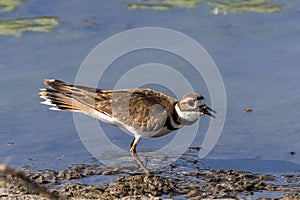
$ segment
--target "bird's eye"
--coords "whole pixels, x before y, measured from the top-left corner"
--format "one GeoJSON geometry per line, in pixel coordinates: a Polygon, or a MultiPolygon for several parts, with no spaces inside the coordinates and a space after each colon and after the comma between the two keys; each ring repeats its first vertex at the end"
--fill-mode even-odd
{"type": "Polygon", "coordinates": [[[204,100],[204,97],[203,96],[199,96],[198,95],[197,100],[204,100]]]}
{"type": "Polygon", "coordinates": [[[193,107],[195,102],[191,100],[189,102],[188,100],[188,105],[192,107],[193,107]]]}

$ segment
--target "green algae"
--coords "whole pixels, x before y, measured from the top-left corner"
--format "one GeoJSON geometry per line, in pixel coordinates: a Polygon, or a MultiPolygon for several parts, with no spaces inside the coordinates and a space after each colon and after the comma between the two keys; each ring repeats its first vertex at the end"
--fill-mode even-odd
{"type": "Polygon", "coordinates": [[[59,18],[57,17],[37,17],[33,18],[21,18],[9,20],[1,20],[0,23],[0,35],[10,35],[19,36],[25,31],[49,32],[56,26],[59,24],[59,18]]]}
{"type": "Polygon", "coordinates": [[[166,10],[170,10],[176,7],[183,8],[194,8],[200,3],[204,4],[205,3],[213,7],[212,12],[214,14],[236,14],[236,13],[240,14],[253,12],[258,13],[273,13],[280,12],[286,5],[275,3],[275,0],[141,0],[136,3],[131,3],[127,4],[129,9],[143,9],[166,10]]]}
{"type": "Polygon", "coordinates": [[[145,0],[138,3],[132,3],[128,4],[128,8],[133,9],[145,9],[164,10],[170,10],[176,7],[185,8],[193,8],[197,6],[197,4],[201,2],[201,0],[149,0],[145,0]]]}
{"type": "Polygon", "coordinates": [[[212,1],[208,1],[208,4],[213,6],[215,7],[213,11],[214,14],[227,14],[234,13],[232,14],[239,13],[248,13],[252,12],[261,13],[274,13],[279,12],[283,9],[285,5],[281,4],[277,4],[273,3],[275,1],[273,0],[221,0],[216,0],[212,1]]]}
{"type": "Polygon", "coordinates": [[[173,6],[171,5],[162,5],[148,4],[144,4],[140,3],[142,4],[136,3],[138,4],[130,4],[129,3],[128,8],[135,10],[142,9],[146,9],[161,10],[169,10],[173,9],[173,6]]]}
{"type": "Polygon", "coordinates": [[[175,5],[176,6],[183,8],[193,8],[197,6],[202,0],[164,0],[164,2],[175,5]]]}
{"type": "Polygon", "coordinates": [[[24,3],[27,0],[0,0],[0,13],[3,12],[7,12],[12,11],[24,3]]]}

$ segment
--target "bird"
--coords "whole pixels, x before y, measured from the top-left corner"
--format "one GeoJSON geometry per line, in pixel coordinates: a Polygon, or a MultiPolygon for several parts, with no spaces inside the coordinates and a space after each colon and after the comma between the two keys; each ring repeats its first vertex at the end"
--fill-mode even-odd
{"type": "Polygon", "coordinates": [[[141,138],[149,137],[150,138],[157,138],[188,125],[194,124],[202,115],[207,115],[215,118],[216,111],[205,104],[205,99],[200,93],[192,93],[184,95],[178,100],[161,92],[147,88],[136,88],[112,90],[93,88],[79,85],[75,85],[56,79],[45,79],[44,83],[47,87],[40,90],[40,96],[44,101],[40,103],[50,106],[49,110],[78,112],[90,116],[110,125],[117,126],[122,129],[127,131],[132,134],[134,138],[130,146],[130,153],[147,175],[151,172],[145,167],[138,157],[136,151],[137,145],[141,138]]]}

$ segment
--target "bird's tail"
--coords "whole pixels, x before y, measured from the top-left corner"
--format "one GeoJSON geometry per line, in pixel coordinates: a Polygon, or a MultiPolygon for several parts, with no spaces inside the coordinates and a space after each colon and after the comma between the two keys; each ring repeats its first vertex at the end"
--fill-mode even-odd
{"type": "Polygon", "coordinates": [[[83,89],[81,89],[73,85],[64,82],[59,80],[51,79],[44,79],[44,84],[52,88],[45,88],[40,90],[40,98],[44,99],[45,100],[41,103],[52,107],[48,108],[51,110],[61,110],[77,112],[82,112],[86,113],[92,110],[92,106],[83,101],[80,100],[80,96],[85,96],[83,89]]]}

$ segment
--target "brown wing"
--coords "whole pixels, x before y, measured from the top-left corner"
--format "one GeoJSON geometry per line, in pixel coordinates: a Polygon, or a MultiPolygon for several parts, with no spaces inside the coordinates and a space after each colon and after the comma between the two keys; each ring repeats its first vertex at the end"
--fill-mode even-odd
{"type": "MultiPolygon", "coordinates": [[[[156,131],[160,129],[164,126],[167,117],[167,113],[172,113],[173,109],[173,105],[177,100],[166,95],[160,92],[147,89],[132,89],[128,90],[109,90],[101,91],[97,92],[97,96],[105,95],[98,92],[105,92],[110,99],[110,107],[111,115],[123,123],[132,126],[136,129],[143,131],[156,131]]],[[[103,101],[98,101],[96,104],[96,109],[101,111],[106,108],[103,101]]]]}
{"type": "Polygon", "coordinates": [[[93,113],[95,110],[106,115],[114,118],[123,124],[132,126],[141,131],[157,130],[161,129],[164,125],[167,117],[167,113],[173,113],[173,106],[169,106],[177,102],[177,100],[160,92],[148,89],[135,89],[113,90],[106,90],[86,87],[84,86],[73,85],[57,80],[45,80],[44,83],[52,88],[43,89],[40,93],[42,98],[50,101],[51,105],[60,110],[75,111],[81,111],[87,114],[93,113]]]}

